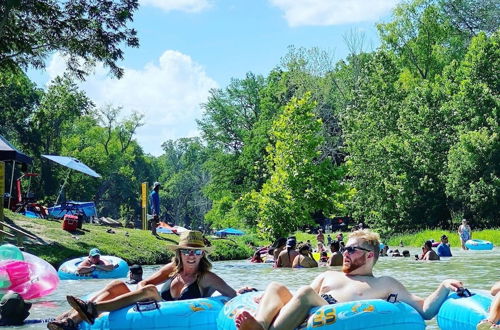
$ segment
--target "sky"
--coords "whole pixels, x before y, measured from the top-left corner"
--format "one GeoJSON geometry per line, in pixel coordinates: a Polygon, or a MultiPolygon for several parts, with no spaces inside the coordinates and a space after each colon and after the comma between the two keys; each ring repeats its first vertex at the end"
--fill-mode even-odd
{"type": "MultiPolygon", "coordinates": [[[[195,121],[203,116],[202,104],[207,100],[211,88],[225,88],[233,78],[242,79],[248,71],[266,76],[287,53],[289,46],[310,48],[317,47],[330,53],[336,61],[344,57],[349,53],[343,37],[351,33],[363,33],[365,37],[365,47],[369,52],[379,45],[375,24],[387,19],[398,0],[139,0],[140,8],[134,15],[134,20],[129,26],[137,29],[140,42],[140,48],[124,48],[124,60],[118,64],[125,69],[124,77],[119,80],[111,76],[106,68],[97,65],[94,73],[78,84],[98,107],[109,105],[123,108],[122,117],[136,111],[143,114],[144,125],[137,130],[136,139],[146,153],[158,156],[163,153],[160,145],[167,140],[200,135],[195,121]]],[[[48,58],[46,70],[28,71],[29,77],[41,87],[46,87],[53,78],[64,73],[64,60],[58,52],[48,58]]]]}

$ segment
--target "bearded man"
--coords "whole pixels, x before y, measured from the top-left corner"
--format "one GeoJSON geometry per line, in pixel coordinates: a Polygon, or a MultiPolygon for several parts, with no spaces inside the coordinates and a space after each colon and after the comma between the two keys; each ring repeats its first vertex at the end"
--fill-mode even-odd
{"type": "Polygon", "coordinates": [[[373,299],[386,299],[392,294],[397,294],[398,300],[407,303],[420,313],[423,318],[427,320],[435,316],[448,295],[449,291],[456,291],[463,286],[462,282],[450,279],[443,281],[434,292],[425,299],[412,294],[397,280],[389,276],[375,277],[372,270],[379,256],[379,235],[369,230],[365,229],[352,232],[344,249],[342,272],[334,271],[328,271],[321,274],[309,286],[301,287],[294,295],[284,285],[274,282],[269,284],[259,302],[259,308],[255,317],[245,310],[236,317],[235,322],[238,329],[246,330],[263,329],[293,329],[300,325],[306,318],[309,310],[313,307],[342,302],[373,299]]]}

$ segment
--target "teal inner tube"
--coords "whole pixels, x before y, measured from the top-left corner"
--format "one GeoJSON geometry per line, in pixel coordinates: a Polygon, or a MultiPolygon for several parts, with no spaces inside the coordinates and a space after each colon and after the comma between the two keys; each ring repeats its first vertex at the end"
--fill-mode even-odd
{"type": "Polygon", "coordinates": [[[473,239],[466,241],[465,245],[468,249],[473,250],[491,250],[493,249],[493,245],[490,241],[477,239],[473,239]]]}
{"type": "Polygon", "coordinates": [[[118,264],[118,267],[110,271],[94,270],[93,272],[85,274],[78,274],[76,271],[79,264],[84,261],[88,257],[83,257],[72,259],[63,263],[59,268],[58,271],[59,278],[62,280],[69,280],[92,279],[107,279],[122,278],[127,277],[128,272],[129,268],[128,264],[122,259],[114,256],[101,256],[100,260],[104,260],[114,265],[118,264]]]}
{"type": "Polygon", "coordinates": [[[104,330],[115,329],[126,330],[149,329],[153,330],[162,329],[176,330],[195,329],[216,329],[216,323],[217,317],[223,306],[229,299],[223,296],[194,299],[178,301],[138,303],[109,313],[104,313],[96,319],[93,325],[83,322],[81,323],[79,328],[85,330],[104,330]]]}
{"type": "Polygon", "coordinates": [[[457,329],[464,330],[475,330],[478,323],[482,320],[488,318],[488,309],[492,302],[492,295],[481,293],[472,293],[472,296],[467,297],[458,295],[457,293],[451,293],[443,304],[438,312],[437,319],[438,324],[441,330],[453,330],[457,329]]]}
{"type": "MultiPolygon", "coordinates": [[[[374,329],[397,330],[401,329],[412,330],[421,330],[425,329],[425,322],[417,311],[405,303],[399,302],[393,303],[378,299],[340,303],[312,308],[305,322],[298,327],[298,329],[319,329],[323,330],[344,329],[360,330],[363,329],[374,329]]],[[[221,311],[217,319],[217,328],[220,330],[229,330],[236,329],[234,320],[238,314],[244,310],[249,311],[253,316],[257,312],[258,306],[254,298],[262,294],[262,292],[253,292],[240,295],[234,298],[227,303],[221,311]]]]}

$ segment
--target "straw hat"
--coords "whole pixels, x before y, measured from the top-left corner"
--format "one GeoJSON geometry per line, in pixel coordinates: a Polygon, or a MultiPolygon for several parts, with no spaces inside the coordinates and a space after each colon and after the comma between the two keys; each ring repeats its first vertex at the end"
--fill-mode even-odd
{"type": "Polygon", "coordinates": [[[183,249],[200,249],[209,252],[213,249],[205,245],[203,235],[200,231],[188,230],[180,234],[180,239],[178,245],[168,245],[167,248],[172,250],[183,249]]]}

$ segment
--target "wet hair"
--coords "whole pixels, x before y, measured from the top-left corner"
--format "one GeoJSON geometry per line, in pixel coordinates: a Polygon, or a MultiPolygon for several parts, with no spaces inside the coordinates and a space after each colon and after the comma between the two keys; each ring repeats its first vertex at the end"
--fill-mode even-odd
{"type": "Polygon", "coordinates": [[[361,230],[357,230],[349,234],[349,239],[356,239],[361,240],[363,247],[370,249],[374,252],[374,264],[376,263],[379,257],[380,251],[380,238],[379,234],[372,231],[368,229],[363,229],[361,230]]]}
{"type": "Polygon", "coordinates": [[[430,250],[431,248],[432,250],[432,241],[428,240],[424,243],[424,246],[430,250]]]}
{"type": "Polygon", "coordinates": [[[410,257],[410,254],[409,250],[403,250],[402,253],[403,256],[406,257],[410,257]]]}
{"type": "MultiPolygon", "coordinates": [[[[198,265],[198,273],[201,277],[211,270],[212,266],[212,265],[208,258],[207,257],[206,252],[204,252],[198,265]]],[[[175,251],[175,255],[172,259],[172,261],[175,265],[175,269],[172,275],[180,274],[183,270],[183,266],[181,256],[180,249],[176,249],[175,251]]]]}
{"type": "Polygon", "coordinates": [[[284,246],[285,246],[287,239],[283,237],[278,238],[272,245],[272,248],[278,248],[284,246]]]}
{"type": "Polygon", "coordinates": [[[310,246],[306,243],[302,244],[299,244],[298,250],[300,251],[298,252],[302,254],[303,251],[306,250],[310,250],[310,246]]]}
{"type": "Polygon", "coordinates": [[[340,251],[340,242],[336,240],[335,240],[330,244],[330,248],[332,252],[335,252],[340,251]]]}

